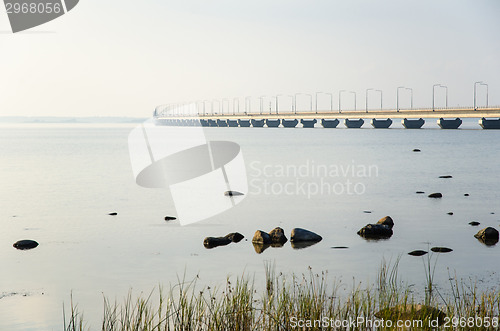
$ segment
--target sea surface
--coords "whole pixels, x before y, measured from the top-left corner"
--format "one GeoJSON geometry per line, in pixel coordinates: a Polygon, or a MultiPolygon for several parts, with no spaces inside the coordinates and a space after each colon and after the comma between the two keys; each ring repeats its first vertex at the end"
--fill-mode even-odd
{"type": "Polygon", "coordinates": [[[442,246],[452,248],[452,253],[430,255],[438,288],[445,294],[450,276],[473,281],[486,289],[500,282],[500,245],[486,246],[473,237],[476,232],[488,225],[500,229],[500,131],[481,130],[476,120],[467,120],[459,130],[440,130],[432,119],[420,130],[406,130],[396,121],[390,130],[372,130],[367,122],[363,129],[338,129],[205,128],[206,139],[235,141],[239,144],[245,161],[249,192],[241,203],[221,214],[188,226],[180,226],[178,221],[165,222],[164,216],[177,216],[169,189],[150,189],[137,186],[132,172],[128,147],[128,135],[137,124],[1,124],[0,132],[0,330],[62,330],[64,306],[67,312],[72,297],[91,329],[99,329],[104,296],[120,302],[129,294],[149,293],[159,285],[165,286],[196,277],[199,285],[223,286],[227,278],[245,274],[259,282],[264,278],[264,263],[274,263],[277,271],[287,274],[328,271],[328,278],[350,283],[374,284],[382,259],[399,262],[399,276],[419,293],[425,288],[424,258],[406,255],[413,250],[442,246]],[[257,229],[268,231],[277,226],[283,227],[288,238],[293,227],[307,228],[324,237],[317,245],[295,250],[289,242],[279,249],[271,247],[258,255],[250,240],[257,229]],[[389,240],[368,241],[355,234],[360,228],[388,215],[395,219],[394,234],[389,240]],[[236,230],[247,238],[239,243],[211,249],[203,248],[205,236],[223,236],[236,230]],[[11,245],[22,238],[36,240],[40,245],[33,250],[18,251],[11,245]],[[443,199],[430,199],[426,195],[441,191],[443,199]],[[478,228],[467,224],[473,220],[482,223],[478,228]],[[447,180],[438,177],[451,174],[447,180]]]}

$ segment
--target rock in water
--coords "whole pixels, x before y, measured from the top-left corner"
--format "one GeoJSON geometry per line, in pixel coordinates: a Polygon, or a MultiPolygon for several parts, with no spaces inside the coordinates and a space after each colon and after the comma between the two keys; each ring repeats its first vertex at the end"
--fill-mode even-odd
{"type": "Polygon", "coordinates": [[[165,216],[164,220],[167,221],[176,220],[176,217],[170,216],[165,216]]]}
{"type": "Polygon", "coordinates": [[[228,191],[224,192],[224,195],[227,196],[240,196],[244,195],[243,193],[236,191],[228,191]]]}
{"type": "Polygon", "coordinates": [[[380,224],[367,224],[367,225],[358,231],[357,234],[365,238],[370,239],[386,239],[391,237],[393,233],[393,230],[386,225],[380,224]]]}
{"type": "Polygon", "coordinates": [[[442,194],[440,193],[433,193],[427,196],[430,198],[442,198],[442,194]]]}
{"type": "Polygon", "coordinates": [[[111,212],[113,213],[109,213],[108,215],[113,216],[115,216],[119,214],[115,212],[111,212]]]}
{"type": "Polygon", "coordinates": [[[230,240],[235,243],[237,243],[241,241],[244,237],[243,235],[237,232],[233,233],[230,233],[224,237],[230,240]]]}
{"type": "Polygon", "coordinates": [[[444,176],[439,176],[439,178],[447,179],[450,178],[454,178],[450,175],[442,175],[444,176]]]}
{"type": "Polygon", "coordinates": [[[472,222],[467,223],[472,226],[476,226],[480,225],[480,222],[474,221],[470,221],[472,222]]]}
{"type": "Polygon", "coordinates": [[[496,229],[491,227],[488,227],[481,230],[475,235],[473,236],[482,242],[487,245],[495,245],[499,240],[499,233],[496,229]]]}
{"type": "Polygon", "coordinates": [[[454,215],[454,213],[453,212],[449,212],[446,214],[450,215],[454,215]]]}
{"type": "Polygon", "coordinates": [[[426,192],[422,191],[417,191],[416,194],[423,194],[426,192]]]}
{"type": "Polygon", "coordinates": [[[465,194],[463,195],[467,197],[471,195],[467,193],[465,193],[465,194]]]}
{"type": "Polygon", "coordinates": [[[38,246],[39,245],[36,241],[30,240],[20,240],[13,244],[13,247],[20,250],[25,250],[32,249],[38,246]]]}
{"type": "Polygon", "coordinates": [[[408,255],[415,256],[422,256],[428,253],[427,251],[419,250],[416,250],[409,252],[408,255]]]}
{"type": "Polygon", "coordinates": [[[277,227],[275,228],[269,232],[269,235],[271,239],[272,243],[283,244],[287,242],[288,240],[285,235],[283,229],[279,227],[277,227]]]}
{"type": "Polygon", "coordinates": [[[269,234],[263,231],[259,230],[257,230],[254,235],[252,239],[252,243],[261,244],[270,244],[272,243],[271,238],[269,234]]]}
{"type": "Polygon", "coordinates": [[[453,250],[453,249],[445,247],[432,247],[431,250],[432,252],[441,253],[445,253],[452,252],[453,250]]]}
{"type": "Polygon", "coordinates": [[[384,216],[386,217],[381,218],[376,224],[384,225],[392,229],[394,225],[393,219],[389,216],[384,216]]]}
{"type": "Polygon", "coordinates": [[[413,152],[421,152],[421,150],[419,149],[413,149],[413,152]]]}
{"type": "Polygon", "coordinates": [[[293,228],[291,234],[291,242],[304,242],[302,241],[318,242],[322,240],[321,236],[311,231],[300,228],[293,228]]]}
{"type": "Polygon", "coordinates": [[[206,237],[203,242],[204,247],[209,249],[214,248],[219,246],[223,246],[227,245],[232,242],[231,239],[224,237],[206,237]]]}

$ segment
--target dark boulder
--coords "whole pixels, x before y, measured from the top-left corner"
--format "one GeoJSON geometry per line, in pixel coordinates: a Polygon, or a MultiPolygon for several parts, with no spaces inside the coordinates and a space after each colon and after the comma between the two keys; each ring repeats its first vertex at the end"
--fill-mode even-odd
{"type": "Polygon", "coordinates": [[[252,243],[261,244],[271,244],[272,242],[271,238],[269,234],[263,231],[259,230],[257,230],[254,235],[252,239],[252,243]]]}
{"type": "Polygon", "coordinates": [[[231,239],[224,237],[206,237],[203,242],[204,247],[208,249],[214,248],[219,246],[223,246],[227,245],[232,242],[231,239]]]}
{"type": "Polygon", "coordinates": [[[488,227],[481,230],[475,235],[473,236],[482,242],[487,245],[495,245],[499,240],[499,233],[497,229],[490,227],[488,227]]]}
{"type": "Polygon", "coordinates": [[[452,252],[453,250],[453,249],[445,247],[432,247],[431,250],[432,252],[441,253],[445,253],[452,252]]]}
{"type": "Polygon", "coordinates": [[[283,229],[279,227],[277,227],[275,228],[269,232],[269,235],[271,239],[272,243],[277,244],[282,244],[286,243],[288,239],[286,237],[283,229]]]}
{"type": "Polygon", "coordinates": [[[467,197],[471,195],[467,193],[465,193],[465,194],[463,195],[467,197]]]}
{"type": "Polygon", "coordinates": [[[230,240],[235,243],[237,243],[241,241],[244,237],[243,235],[237,232],[235,232],[227,235],[224,237],[230,240]]]}
{"type": "Polygon", "coordinates": [[[470,221],[472,222],[467,223],[472,226],[476,226],[480,225],[480,222],[474,221],[470,221]]]}
{"type": "Polygon", "coordinates": [[[413,152],[421,152],[421,150],[419,149],[413,149],[413,152]]]}
{"type": "Polygon", "coordinates": [[[381,224],[367,224],[367,225],[358,231],[357,234],[367,239],[385,239],[389,238],[393,235],[393,231],[389,226],[381,224]]]}
{"type": "Polygon", "coordinates": [[[442,194],[440,193],[433,193],[427,196],[430,198],[442,198],[442,194]]]}
{"type": "Polygon", "coordinates": [[[384,225],[392,229],[394,225],[394,223],[393,219],[389,216],[384,216],[386,217],[381,218],[376,224],[384,225]]]}
{"type": "Polygon", "coordinates": [[[291,234],[291,239],[290,237],[291,242],[318,242],[322,240],[321,236],[311,231],[300,228],[293,228],[291,234]]]}
{"type": "Polygon", "coordinates": [[[38,246],[39,245],[36,241],[30,240],[20,240],[13,244],[13,247],[20,250],[25,250],[32,249],[38,246]]]}
{"type": "Polygon", "coordinates": [[[408,255],[415,256],[422,256],[428,253],[427,251],[419,250],[416,250],[409,252],[408,255]]]}
{"type": "Polygon", "coordinates": [[[224,192],[224,195],[227,196],[240,196],[244,195],[243,193],[236,191],[228,191],[224,192]]]}

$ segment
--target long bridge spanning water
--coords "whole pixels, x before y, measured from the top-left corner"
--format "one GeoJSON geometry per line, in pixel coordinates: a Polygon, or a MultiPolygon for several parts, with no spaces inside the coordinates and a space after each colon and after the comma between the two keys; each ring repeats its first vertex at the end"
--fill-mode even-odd
{"type": "Polygon", "coordinates": [[[389,128],[393,123],[392,119],[401,119],[402,126],[409,129],[419,129],[425,124],[425,119],[433,118],[437,119],[437,124],[444,129],[458,129],[462,123],[461,118],[478,118],[480,126],[485,129],[500,129],[500,106],[490,107],[483,107],[408,109],[368,110],[308,111],[295,111],[283,112],[276,109],[265,112],[242,112],[236,111],[225,113],[219,109],[219,111],[206,112],[204,107],[197,107],[196,104],[186,105],[158,106],[153,117],[158,125],[188,126],[225,127],[300,127],[312,128],[317,124],[327,128],[334,128],[338,126],[341,119],[347,128],[361,128],[368,119],[374,128],[389,128]]]}

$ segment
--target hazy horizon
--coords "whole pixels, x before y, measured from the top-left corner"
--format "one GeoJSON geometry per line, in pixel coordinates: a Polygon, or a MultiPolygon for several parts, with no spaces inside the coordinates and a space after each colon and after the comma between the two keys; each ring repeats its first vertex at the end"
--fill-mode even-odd
{"type": "MultiPolygon", "coordinates": [[[[236,3],[228,0],[202,1],[159,1],[104,3],[93,0],[84,0],[64,16],[23,33],[12,34],[5,11],[0,12],[0,42],[2,53],[0,87],[0,116],[66,116],[70,117],[103,116],[149,117],[155,106],[160,104],[250,96],[326,92],[333,93],[335,110],[338,102],[338,90],[356,91],[358,109],[364,108],[366,88],[382,89],[384,108],[394,108],[396,104],[396,90],[399,85],[413,88],[415,108],[432,105],[432,86],[439,83],[448,86],[449,106],[471,106],[473,102],[473,85],[477,80],[489,84],[489,105],[500,105],[500,44],[498,34],[500,30],[500,3],[494,0],[474,1],[370,1],[366,0],[346,1],[306,0],[244,1],[236,3]]],[[[485,89],[478,89],[478,104],[485,104],[485,89]]],[[[368,105],[375,109],[380,101],[375,94],[368,105]]],[[[443,105],[443,92],[437,90],[437,105],[443,105]]],[[[400,101],[403,106],[409,105],[408,97],[403,95],[400,101]]],[[[345,107],[351,108],[346,96],[345,107]]]]}

